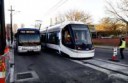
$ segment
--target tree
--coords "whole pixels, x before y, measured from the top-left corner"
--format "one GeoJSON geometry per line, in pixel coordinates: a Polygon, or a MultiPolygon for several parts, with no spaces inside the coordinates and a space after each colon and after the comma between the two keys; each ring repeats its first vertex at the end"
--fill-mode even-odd
{"type": "Polygon", "coordinates": [[[99,25],[98,24],[96,28],[98,32],[99,31],[109,32],[108,35],[110,35],[110,33],[113,34],[118,35],[121,31],[121,29],[123,33],[125,31],[124,24],[123,25],[122,21],[119,20],[114,18],[104,17],[106,18],[102,18],[99,25]],[[124,30],[124,31],[123,32],[123,30],[124,30]]]}
{"type": "Polygon", "coordinates": [[[88,24],[92,23],[92,19],[90,14],[83,11],[73,10],[71,10],[62,15],[61,13],[57,18],[57,21],[60,22],[67,20],[70,21],[80,21],[85,23],[88,24]]]}
{"type": "Polygon", "coordinates": [[[110,0],[106,0],[107,4],[107,6],[106,7],[108,12],[113,15],[118,19],[122,21],[126,24],[126,30],[128,34],[128,0],[116,0],[119,2],[111,2],[110,0]],[[114,5],[114,3],[115,3],[115,4],[114,5]]]}

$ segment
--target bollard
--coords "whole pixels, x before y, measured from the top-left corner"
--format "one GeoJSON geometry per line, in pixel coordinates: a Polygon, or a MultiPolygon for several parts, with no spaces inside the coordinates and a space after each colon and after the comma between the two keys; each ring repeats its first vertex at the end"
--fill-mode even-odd
{"type": "Polygon", "coordinates": [[[117,47],[113,48],[113,54],[112,59],[113,61],[117,59],[117,48],[115,48],[117,47]]]}
{"type": "Polygon", "coordinates": [[[9,65],[8,63],[7,65],[6,60],[9,64],[9,59],[8,52],[9,54],[9,48],[7,46],[4,51],[4,55],[0,55],[0,83],[6,83],[7,79],[6,78],[6,74],[10,75],[9,74],[9,69],[6,68],[10,66],[9,65]],[[7,70],[8,70],[8,71],[7,72],[7,70]]]}
{"type": "Polygon", "coordinates": [[[119,60],[117,58],[117,47],[114,47],[113,50],[113,54],[111,59],[109,59],[109,60],[117,62],[119,62],[119,60]]]}

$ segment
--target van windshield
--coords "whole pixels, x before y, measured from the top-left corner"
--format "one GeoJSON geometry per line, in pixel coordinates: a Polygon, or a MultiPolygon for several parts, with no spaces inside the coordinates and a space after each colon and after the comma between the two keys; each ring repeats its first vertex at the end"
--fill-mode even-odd
{"type": "Polygon", "coordinates": [[[30,42],[35,43],[41,42],[40,41],[40,36],[37,34],[20,34],[19,37],[19,43],[32,43],[30,42]]]}

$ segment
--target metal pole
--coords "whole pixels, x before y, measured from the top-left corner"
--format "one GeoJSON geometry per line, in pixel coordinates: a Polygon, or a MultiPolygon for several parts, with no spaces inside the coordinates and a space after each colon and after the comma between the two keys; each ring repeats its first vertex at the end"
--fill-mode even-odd
{"type": "MultiPolygon", "coordinates": [[[[13,28],[12,23],[12,12],[11,10],[10,16],[10,20],[11,32],[11,43],[12,45],[13,37],[13,33],[12,26],[13,28]]],[[[11,9],[12,11],[12,7],[11,5],[11,9]]]]}
{"type": "Polygon", "coordinates": [[[9,11],[10,11],[10,22],[11,34],[11,45],[13,42],[13,18],[12,20],[13,17],[12,12],[16,10],[13,10],[12,8],[12,4],[9,11]]]}

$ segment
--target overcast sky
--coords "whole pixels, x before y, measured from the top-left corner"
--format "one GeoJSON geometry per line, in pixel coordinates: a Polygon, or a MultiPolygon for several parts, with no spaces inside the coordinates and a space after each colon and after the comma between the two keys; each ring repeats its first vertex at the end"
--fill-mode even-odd
{"type": "Polygon", "coordinates": [[[24,23],[28,25],[29,27],[29,25],[33,25],[36,19],[37,20],[42,20],[42,25],[46,26],[49,25],[50,21],[50,18],[53,18],[59,14],[61,14],[65,13],[65,12],[70,10],[73,9],[81,10],[87,12],[92,15],[92,18],[94,23],[98,23],[98,21],[102,18],[106,16],[105,11],[105,1],[103,0],[5,0],[5,7],[6,19],[6,23],[9,23],[10,17],[9,18],[9,13],[8,8],[9,10],[11,3],[14,10],[15,8],[15,12],[13,12],[13,22],[16,23],[24,23]],[[21,12],[18,12],[19,11],[21,12]]]}

